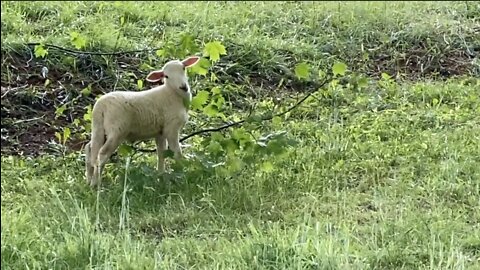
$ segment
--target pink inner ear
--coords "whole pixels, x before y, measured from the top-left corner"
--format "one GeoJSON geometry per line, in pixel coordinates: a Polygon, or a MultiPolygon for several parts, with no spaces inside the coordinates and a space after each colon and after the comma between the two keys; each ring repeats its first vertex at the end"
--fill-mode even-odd
{"type": "Polygon", "coordinates": [[[163,79],[164,77],[164,72],[162,71],[153,71],[147,76],[146,80],[150,82],[157,82],[163,79]]]}
{"type": "Polygon", "coordinates": [[[182,61],[182,62],[185,67],[189,67],[197,63],[200,59],[200,57],[195,56],[191,56],[193,57],[190,57],[182,61]]]}

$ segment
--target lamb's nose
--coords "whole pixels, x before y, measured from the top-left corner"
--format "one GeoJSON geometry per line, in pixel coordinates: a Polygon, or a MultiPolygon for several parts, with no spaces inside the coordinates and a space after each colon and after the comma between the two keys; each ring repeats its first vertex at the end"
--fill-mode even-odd
{"type": "Polygon", "coordinates": [[[185,85],[183,85],[179,87],[180,89],[186,92],[188,89],[189,88],[185,85]]]}

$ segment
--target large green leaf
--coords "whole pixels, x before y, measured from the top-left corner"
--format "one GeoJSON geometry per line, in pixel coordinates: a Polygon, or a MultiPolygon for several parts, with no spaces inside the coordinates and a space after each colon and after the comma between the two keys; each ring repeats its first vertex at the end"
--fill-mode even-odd
{"type": "Polygon", "coordinates": [[[207,91],[202,91],[199,91],[192,100],[191,105],[191,109],[194,110],[199,110],[203,108],[204,104],[206,104],[210,95],[211,94],[207,91]]]}
{"type": "Polygon", "coordinates": [[[332,70],[332,71],[334,75],[339,75],[344,76],[347,68],[347,65],[345,63],[339,62],[337,62],[333,65],[332,70]]]}
{"type": "Polygon", "coordinates": [[[304,62],[300,63],[295,67],[295,75],[300,79],[307,79],[309,76],[310,68],[308,64],[304,62]]]}
{"type": "Polygon", "coordinates": [[[227,53],[226,49],[222,43],[218,41],[214,41],[206,44],[204,50],[204,55],[209,57],[211,61],[215,62],[219,60],[220,59],[220,55],[226,55],[227,53]]]}

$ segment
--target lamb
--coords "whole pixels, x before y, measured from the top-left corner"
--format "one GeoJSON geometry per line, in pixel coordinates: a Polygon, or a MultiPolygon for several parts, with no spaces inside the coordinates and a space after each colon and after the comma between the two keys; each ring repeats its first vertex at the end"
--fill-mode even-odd
{"type": "Polygon", "coordinates": [[[145,79],[150,82],[164,81],[164,84],[145,91],[138,92],[128,91],[117,91],[106,94],[99,98],[92,109],[92,129],[90,142],[85,146],[86,162],[86,178],[91,187],[100,184],[102,171],[105,164],[110,157],[120,144],[126,141],[132,142],[142,140],[155,139],[157,154],[157,171],[164,173],[165,165],[163,153],[167,148],[167,141],[169,147],[174,153],[174,158],[178,160],[183,157],[179,141],[179,133],[188,120],[188,110],[185,105],[185,101],[190,102],[192,97],[185,68],[191,67],[201,59],[195,55],[182,60],[173,60],[166,63],[161,70],[152,71],[145,79]]]}

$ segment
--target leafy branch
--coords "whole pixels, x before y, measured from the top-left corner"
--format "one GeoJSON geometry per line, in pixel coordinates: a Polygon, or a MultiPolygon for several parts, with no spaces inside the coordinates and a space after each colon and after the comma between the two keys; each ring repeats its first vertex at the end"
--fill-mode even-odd
{"type": "MultiPolygon", "coordinates": [[[[215,132],[219,132],[234,127],[240,126],[245,123],[254,122],[259,123],[270,120],[284,115],[296,109],[310,97],[315,93],[320,90],[337,75],[343,75],[346,69],[346,65],[334,65],[332,69],[332,74],[325,77],[319,74],[320,77],[324,77],[321,83],[316,78],[312,78],[310,67],[307,63],[303,62],[298,64],[293,71],[282,65],[278,66],[283,76],[293,81],[301,81],[308,83],[303,85],[311,89],[305,93],[303,97],[297,99],[293,105],[278,113],[270,112],[258,115],[252,115],[253,107],[245,118],[239,121],[227,123],[217,127],[211,127],[196,131],[181,138],[179,142],[183,142],[195,136],[215,132]]],[[[149,49],[126,51],[115,52],[95,52],[81,51],[81,49],[86,47],[86,38],[76,32],[72,32],[70,36],[71,43],[78,50],[65,48],[61,46],[51,44],[35,43],[27,43],[28,46],[35,46],[35,57],[45,57],[48,53],[47,47],[56,49],[74,55],[86,55],[117,56],[136,53],[149,52],[155,52],[156,55],[167,58],[176,57],[201,50],[195,43],[194,38],[190,35],[186,34],[180,37],[179,44],[172,43],[168,43],[161,49],[149,49]]],[[[221,92],[219,87],[214,87],[210,92],[206,91],[200,91],[192,101],[191,106],[191,110],[201,110],[208,116],[221,116],[225,117],[221,111],[225,100],[221,92]]],[[[221,58],[221,55],[226,55],[227,51],[224,45],[218,41],[213,41],[205,44],[202,54],[210,60],[205,59],[191,72],[201,75],[206,76],[210,66],[221,58]]],[[[223,145],[219,148],[230,149],[236,143],[244,144],[248,140],[245,136],[245,131],[235,131],[232,138],[215,142],[223,145]]],[[[123,145],[119,151],[125,154],[132,150],[136,152],[155,152],[157,149],[143,149],[139,148],[134,145],[123,145]]],[[[88,109],[84,116],[84,120],[88,122],[91,113],[88,109]]],[[[64,144],[70,135],[70,128],[63,139],[59,138],[64,144]]],[[[212,72],[212,80],[217,77],[212,72]]],[[[83,129],[88,132],[87,125],[83,129]]],[[[81,121],[77,120],[77,124],[81,121]]]]}
{"type": "MultiPolygon", "coordinates": [[[[257,121],[261,122],[270,120],[276,117],[282,116],[289,112],[293,111],[295,109],[299,106],[312,95],[322,89],[325,85],[331,81],[332,77],[326,77],[322,82],[318,83],[319,82],[314,82],[313,89],[303,96],[302,98],[298,99],[296,103],[284,111],[276,114],[272,114],[261,117],[257,121]]],[[[238,126],[246,122],[250,119],[250,114],[247,118],[231,123],[221,126],[213,128],[209,128],[196,131],[180,139],[180,143],[192,137],[206,133],[217,132],[236,126],[238,126]]],[[[135,151],[144,152],[155,152],[157,149],[144,149],[133,147],[135,151]]]]}

